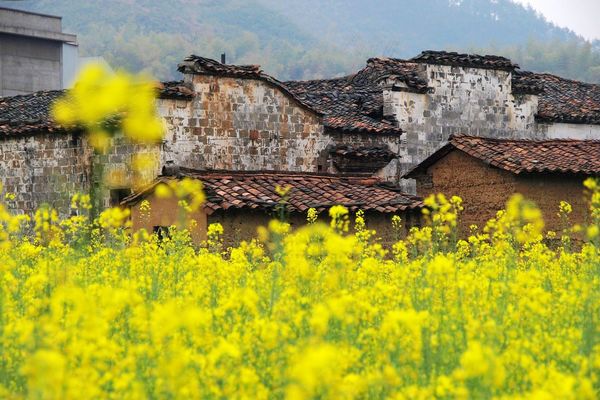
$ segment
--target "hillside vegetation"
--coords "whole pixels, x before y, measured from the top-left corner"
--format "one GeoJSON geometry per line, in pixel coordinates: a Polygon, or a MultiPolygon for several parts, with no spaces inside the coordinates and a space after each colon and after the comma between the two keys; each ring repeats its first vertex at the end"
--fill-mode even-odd
{"type": "Polygon", "coordinates": [[[304,1],[280,0],[175,0],[167,2],[148,0],[25,0],[12,6],[30,10],[63,16],[65,30],[79,35],[82,55],[102,55],[113,66],[126,68],[136,72],[145,70],[162,79],[177,78],[176,65],[185,55],[194,53],[216,58],[223,52],[227,53],[229,62],[261,64],[265,70],[281,79],[301,79],[337,76],[349,73],[362,66],[368,57],[376,56],[411,57],[426,49],[491,52],[510,57],[525,69],[554,73],[577,79],[600,82],[600,54],[598,43],[589,43],[568,30],[555,27],[533,11],[507,0],[374,0],[368,3],[357,0],[304,1]]]}

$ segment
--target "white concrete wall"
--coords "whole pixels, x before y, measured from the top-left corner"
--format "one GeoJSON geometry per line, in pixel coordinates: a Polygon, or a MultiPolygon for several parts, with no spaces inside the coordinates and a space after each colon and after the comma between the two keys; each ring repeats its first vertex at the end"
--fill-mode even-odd
{"type": "Polygon", "coordinates": [[[574,139],[587,140],[591,139],[596,140],[600,140],[600,125],[579,124],[557,123],[544,125],[547,138],[558,139],[574,139]]]}

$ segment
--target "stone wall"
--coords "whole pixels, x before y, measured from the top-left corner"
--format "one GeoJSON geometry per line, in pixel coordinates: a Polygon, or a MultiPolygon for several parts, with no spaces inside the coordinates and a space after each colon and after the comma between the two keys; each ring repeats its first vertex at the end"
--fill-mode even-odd
{"type": "Polygon", "coordinates": [[[149,144],[145,145],[132,143],[126,138],[121,135],[117,135],[111,141],[111,146],[105,154],[95,154],[93,161],[93,180],[97,187],[100,182],[104,183],[102,193],[96,194],[97,204],[101,209],[117,205],[118,196],[122,196],[137,189],[147,186],[160,174],[163,165],[161,161],[161,144],[149,144]],[[124,190],[115,197],[115,189],[124,190]]]}
{"type": "Polygon", "coordinates": [[[139,145],[131,143],[121,136],[114,137],[112,145],[106,154],[95,154],[85,137],[78,133],[55,133],[30,135],[16,138],[8,138],[0,141],[0,175],[4,193],[15,193],[16,199],[7,203],[13,212],[31,214],[43,204],[48,204],[58,210],[61,216],[68,216],[70,212],[70,199],[76,193],[91,193],[95,205],[100,209],[115,205],[114,189],[124,189],[131,190],[151,183],[160,172],[160,145],[139,145]],[[136,174],[132,167],[132,163],[137,158],[147,162],[144,174],[136,174]]]}
{"type": "Polygon", "coordinates": [[[7,203],[11,210],[20,213],[31,213],[42,204],[46,203],[50,204],[59,210],[63,216],[69,214],[70,198],[75,192],[87,192],[90,187],[91,172],[90,168],[92,153],[82,137],[77,134],[42,134],[38,135],[7,139],[0,141],[0,175],[3,186],[3,194],[10,193],[16,194],[16,199],[7,203]]]}
{"type": "Polygon", "coordinates": [[[160,100],[159,112],[166,120],[168,127],[163,150],[163,162],[172,161],[177,165],[200,169],[271,170],[304,171],[316,172],[318,168],[317,162],[319,153],[327,139],[323,135],[322,117],[304,107],[275,87],[263,81],[251,79],[239,79],[199,75],[185,75],[186,83],[193,85],[196,97],[189,102],[178,100],[160,100]]]}
{"type": "Polygon", "coordinates": [[[405,172],[438,149],[448,138],[451,134],[468,134],[472,135],[504,138],[527,137],[533,138],[543,136],[536,129],[535,117],[538,107],[538,97],[534,95],[512,95],[512,74],[507,71],[425,64],[420,73],[428,82],[429,93],[414,93],[407,88],[397,87],[384,88],[384,114],[397,120],[398,126],[406,132],[405,141],[405,148],[401,154],[400,169],[405,172]]]}

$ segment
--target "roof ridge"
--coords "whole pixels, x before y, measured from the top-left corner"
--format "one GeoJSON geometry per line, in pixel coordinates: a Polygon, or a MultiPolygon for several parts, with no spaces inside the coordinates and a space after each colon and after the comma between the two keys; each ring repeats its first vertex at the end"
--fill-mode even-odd
{"type": "Polygon", "coordinates": [[[564,138],[549,138],[545,139],[527,138],[495,138],[483,136],[477,136],[465,134],[454,134],[450,136],[448,141],[450,142],[454,139],[475,139],[482,140],[490,142],[509,142],[536,143],[543,144],[555,142],[566,143],[596,143],[600,144],[600,139],[586,139],[564,138]]]}
{"type": "MultiPolygon", "coordinates": [[[[184,167],[179,167],[182,175],[188,174],[203,175],[225,175],[248,176],[250,177],[260,175],[264,175],[298,177],[320,177],[341,179],[356,178],[364,179],[365,175],[356,174],[356,175],[347,174],[343,175],[331,173],[316,172],[294,171],[259,170],[219,170],[213,169],[202,170],[184,167]]],[[[174,177],[171,175],[159,175],[162,177],[174,177]]]]}
{"type": "Polygon", "coordinates": [[[304,84],[317,83],[332,81],[340,81],[347,80],[353,77],[357,74],[349,74],[339,77],[326,78],[316,79],[298,80],[294,80],[282,81],[283,84],[294,83],[304,84]]]}
{"type": "Polygon", "coordinates": [[[596,87],[600,87],[600,83],[593,83],[575,79],[563,77],[558,75],[547,72],[524,71],[523,71],[524,72],[528,72],[534,75],[541,76],[556,78],[560,80],[572,83],[574,83],[582,85],[587,85],[596,87]]]}

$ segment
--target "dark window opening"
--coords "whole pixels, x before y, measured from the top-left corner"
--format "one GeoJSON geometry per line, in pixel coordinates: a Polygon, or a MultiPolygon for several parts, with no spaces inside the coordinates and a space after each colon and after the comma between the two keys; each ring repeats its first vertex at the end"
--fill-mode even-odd
{"type": "Polygon", "coordinates": [[[317,168],[319,173],[320,172],[323,170],[323,166],[322,164],[318,164],[317,168]]]}
{"type": "Polygon", "coordinates": [[[165,226],[154,226],[153,228],[153,232],[157,237],[160,242],[161,242],[167,239],[170,239],[170,232],[169,227],[165,226]]]}
{"type": "Polygon", "coordinates": [[[113,207],[118,207],[125,198],[129,196],[132,192],[131,189],[127,188],[120,188],[118,189],[111,189],[110,192],[110,206],[113,207]]]}

